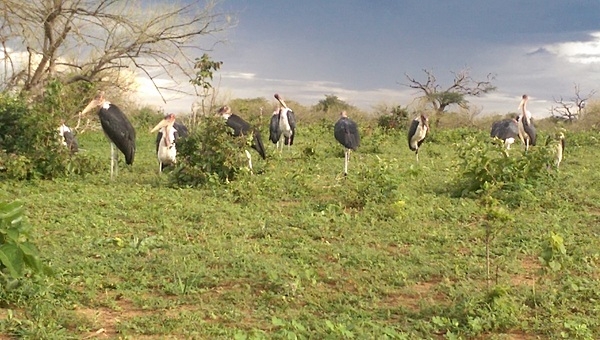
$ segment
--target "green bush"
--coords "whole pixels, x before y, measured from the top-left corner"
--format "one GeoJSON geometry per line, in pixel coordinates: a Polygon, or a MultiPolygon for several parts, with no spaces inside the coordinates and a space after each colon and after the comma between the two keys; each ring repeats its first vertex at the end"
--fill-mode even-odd
{"type": "Polygon", "coordinates": [[[237,173],[248,166],[247,159],[243,149],[248,150],[252,155],[253,160],[259,158],[258,154],[251,150],[252,136],[250,135],[243,138],[232,136],[230,128],[225,123],[221,117],[203,117],[199,124],[189,136],[181,140],[178,144],[178,166],[171,174],[172,182],[178,186],[199,186],[213,181],[220,182],[234,180],[237,173]]]}
{"type": "Polygon", "coordinates": [[[460,196],[467,196],[471,195],[480,196],[485,193],[489,194],[493,197],[515,205],[520,205],[521,201],[535,198],[533,191],[540,185],[552,179],[553,175],[548,169],[554,158],[551,148],[543,146],[536,146],[525,152],[521,145],[516,145],[510,150],[506,150],[502,141],[496,139],[492,140],[480,134],[475,136],[468,137],[462,142],[458,144],[459,174],[457,182],[457,188],[460,196]]]}
{"type": "Polygon", "coordinates": [[[131,116],[132,122],[136,129],[147,130],[151,129],[153,127],[164,118],[164,114],[150,107],[146,106],[141,108],[131,116]]]}
{"type": "Polygon", "coordinates": [[[65,103],[63,88],[60,83],[52,82],[47,86],[43,99],[28,106],[26,98],[13,96],[6,93],[0,94],[0,178],[7,179],[29,179],[36,178],[49,179],[76,174],[82,175],[96,172],[101,166],[98,160],[86,155],[72,155],[68,149],[62,145],[57,129],[66,116],[63,110],[70,106],[65,103]]]}
{"type": "Polygon", "coordinates": [[[407,108],[404,108],[400,106],[397,106],[392,109],[390,113],[379,116],[377,120],[377,125],[385,130],[404,130],[408,129],[410,122],[410,115],[407,108]]]}

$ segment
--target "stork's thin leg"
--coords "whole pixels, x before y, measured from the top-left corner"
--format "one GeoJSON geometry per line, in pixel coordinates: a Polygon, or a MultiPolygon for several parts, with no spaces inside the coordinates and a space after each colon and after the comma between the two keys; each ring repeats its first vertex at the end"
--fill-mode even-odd
{"type": "Polygon", "coordinates": [[[159,161],[159,174],[163,173],[162,172],[162,162],[159,161]]]}
{"type": "Polygon", "coordinates": [[[415,151],[416,155],[416,161],[418,162],[419,161],[418,150],[418,149],[415,151]]]}
{"type": "Polygon", "coordinates": [[[349,155],[350,150],[349,149],[345,149],[345,153],[344,170],[344,176],[347,176],[348,171],[349,155]]]}
{"type": "Polygon", "coordinates": [[[111,147],[111,159],[110,176],[111,180],[113,179],[114,175],[114,171],[115,155],[115,151],[114,144],[112,143],[110,143],[111,147]]]}
{"type": "Polygon", "coordinates": [[[253,169],[252,164],[251,155],[249,151],[247,150],[245,150],[246,155],[248,159],[249,167],[249,168],[252,174],[253,169]]]}

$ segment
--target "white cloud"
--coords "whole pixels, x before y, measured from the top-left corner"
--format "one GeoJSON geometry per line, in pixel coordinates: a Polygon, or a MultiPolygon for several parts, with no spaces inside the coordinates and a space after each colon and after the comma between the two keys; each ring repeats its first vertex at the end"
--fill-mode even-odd
{"type": "Polygon", "coordinates": [[[222,77],[224,78],[239,79],[243,79],[250,80],[255,78],[255,74],[254,73],[234,72],[223,72],[222,77]]]}
{"type": "Polygon", "coordinates": [[[572,63],[579,63],[583,64],[600,63],[600,32],[595,32],[590,34],[591,39],[588,41],[580,41],[564,42],[548,45],[543,48],[545,49],[561,58],[565,59],[572,63]]]}

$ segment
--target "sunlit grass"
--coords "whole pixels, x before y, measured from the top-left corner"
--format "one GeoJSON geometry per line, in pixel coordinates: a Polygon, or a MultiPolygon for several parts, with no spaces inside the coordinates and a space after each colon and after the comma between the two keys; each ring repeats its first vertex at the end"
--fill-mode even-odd
{"type": "Polygon", "coordinates": [[[117,179],[109,180],[109,144],[100,132],[80,135],[80,148],[105,160],[105,168],[99,174],[53,181],[1,182],[0,199],[20,199],[26,203],[28,222],[35,226],[34,239],[45,261],[53,268],[55,276],[25,280],[16,290],[2,292],[6,318],[0,324],[1,333],[20,338],[80,338],[96,334],[113,338],[228,338],[248,339],[275,338],[449,338],[453,336],[508,339],[514,334],[524,337],[590,339],[600,332],[598,286],[600,191],[596,189],[600,174],[597,170],[598,148],[589,132],[572,136],[559,174],[533,197],[509,209],[515,221],[502,230],[492,242],[493,292],[486,289],[483,211],[479,200],[457,197],[454,188],[459,171],[455,143],[460,143],[468,130],[440,131],[422,147],[418,164],[406,144],[404,132],[385,134],[374,128],[364,134],[362,147],[351,155],[348,178],[343,177],[343,151],[326,128],[318,124],[300,130],[294,146],[278,154],[270,143],[266,162],[255,156],[256,175],[243,175],[236,182],[195,188],[176,188],[169,185],[168,173],[158,176],[152,135],[139,131],[136,161],[130,169],[121,164],[117,179]],[[567,252],[561,271],[542,273],[539,257],[551,232],[562,234],[567,252]]]}

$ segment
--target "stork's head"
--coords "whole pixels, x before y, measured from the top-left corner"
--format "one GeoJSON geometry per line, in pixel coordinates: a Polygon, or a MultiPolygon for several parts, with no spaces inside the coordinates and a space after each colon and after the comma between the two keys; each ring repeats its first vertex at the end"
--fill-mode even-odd
{"type": "Polygon", "coordinates": [[[167,126],[173,126],[173,125],[175,121],[175,115],[172,113],[168,114],[167,114],[164,119],[160,122],[153,128],[152,128],[150,132],[152,133],[157,131],[167,126]]]}
{"type": "Polygon", "coordinates": [[[523,113],[525,112],[526,108],[526,104],[529,98],[527,94],[523,94],[522,97],[522,99],[519,105],[519,110],[523,111],[523,113]]]}
{"type": "Polygon", "coordinates": [[[218,114],[222,116],[228,115],[231,114],[231,108],[229,106],[225,105],[226,106],[222,106],[218,111],[218,114]]]}
{"type": "Polygon", "coordinates": [[[348,118],[347,113],[345,110],[340,112],[340,116],[343,118],[348,118]]]}
{"type": "Polygon", "coordinates": [[[81,111],[80,116],[84,115],[88,112],[104,104],[106,101],[104,97],[104,92],[102,91],[98,93],[95,98],[91,100],[89,104],[81,111]]]}

